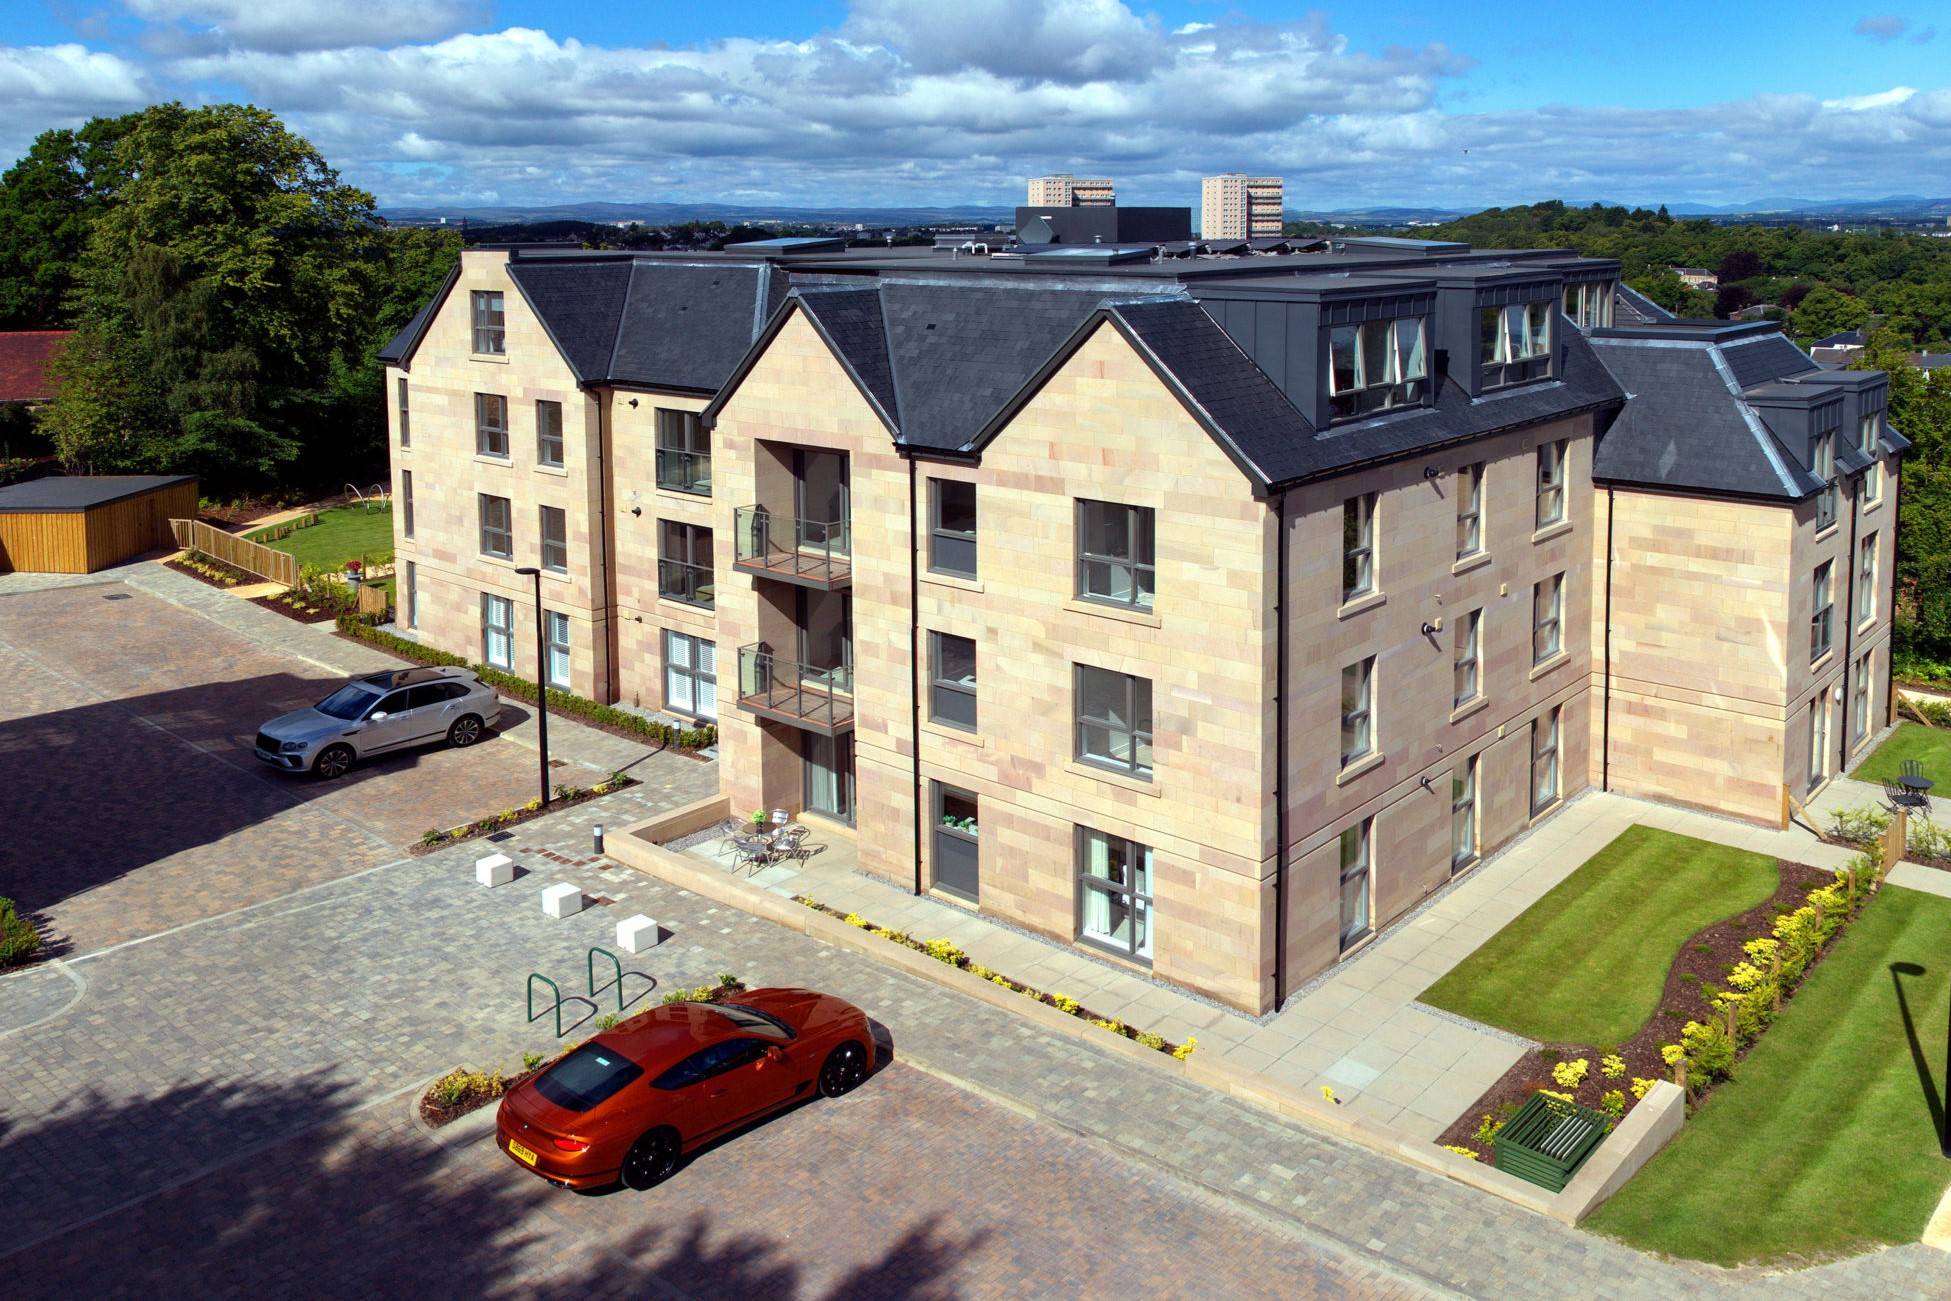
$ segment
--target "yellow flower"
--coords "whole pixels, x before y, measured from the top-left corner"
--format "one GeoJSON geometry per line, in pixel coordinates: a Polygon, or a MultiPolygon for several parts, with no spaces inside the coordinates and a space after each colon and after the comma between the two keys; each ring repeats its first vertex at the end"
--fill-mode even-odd
{"type": "Polygon", "coordinates": [[[1470,1148],[1458,1145],[1445,1144],[1443,1149],[1476,1161],[1480,1159],[1478,1153],[1470,1148]]]}
{"type": "Polygon", "coordinates": [[[1552,1072],[1555,1082],[1568,1089],[1575,1089],[1584,1080],[1589,1068],[1588,1059],[1580,1058],[1569,1062],[1562,1062],[1554,1065],[1552,1072]]]}
{"type": "Polygon", "coordinates": [[[1616,1054],[1608,1054],[1601,1059],[1601,1072],[1606,1078],[1613,1079],[1619,1078],[1624,1074],[1626,1067],[1623,1058],[1616,1054]]]}
{"type": "Polygon", "coordinates": [[[1630,1090],[1635,1100],[1642,1100],[1655,1084],[1657,1080],[1635,1076],[1631,1081],[1630,1090]]]}
{"type": "Polygon", "coordinates": [[[1339,1100],[1330,1086],[1321,1085],[1321,1092],[1325,1100],[1332,1105],[1339,1105],[1339,1100]]]}
{"type": "Polygon", "coordinates": [[[1171,1054],[1176,1060],[1184,1061],[1197,1049],[1197,1036],[1189,1036],[1187,1040],[1174,1049],[1171,1054]]]}

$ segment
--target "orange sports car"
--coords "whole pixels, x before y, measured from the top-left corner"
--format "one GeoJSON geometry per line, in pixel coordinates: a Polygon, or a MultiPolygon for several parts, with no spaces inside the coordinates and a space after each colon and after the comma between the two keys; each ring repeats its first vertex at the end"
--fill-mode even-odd
{"type": "Polygon", "coordinates": [[[872,1039],[864,1012],[840,999],[801,988],[751,990],[723,1003],[677,1002],[633,1016],[575,1049],[503,1097],[497,1117],[497,1143],[510,1157],[547,1181],[578,1190],[608,1187],[651,1188],[674,1172],[685,1154],[758,1117],[819,1093],[830,1098],[853,1090],[868,1074],[872,1039]]]}

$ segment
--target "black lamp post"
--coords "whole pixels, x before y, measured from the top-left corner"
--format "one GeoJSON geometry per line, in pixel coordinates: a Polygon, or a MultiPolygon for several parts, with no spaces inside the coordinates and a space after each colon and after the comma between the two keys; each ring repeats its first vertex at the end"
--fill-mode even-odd
{"type": "Polygon", "coordinates": [[[533,578],[535,598],[535,619],[537,662],[537,690],[540,799],[545,808],[550,799],[546,693],[547,689],[547,656],[541,588],[541,570],[535,567],[518,567],[515,573],[533,578]]]}

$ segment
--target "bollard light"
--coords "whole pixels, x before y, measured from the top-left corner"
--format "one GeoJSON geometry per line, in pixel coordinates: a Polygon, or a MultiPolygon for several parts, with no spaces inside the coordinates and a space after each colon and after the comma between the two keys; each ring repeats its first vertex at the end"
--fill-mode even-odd
{"type": "Polygon", "coordinates": [[[599,856],[604,853],[604,827],[599,823],[593,827],[593,853],[599,856]]]}

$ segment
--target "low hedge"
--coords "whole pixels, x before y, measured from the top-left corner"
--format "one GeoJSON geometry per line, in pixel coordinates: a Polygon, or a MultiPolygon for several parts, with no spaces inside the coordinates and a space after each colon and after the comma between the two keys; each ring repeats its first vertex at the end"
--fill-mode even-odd
{"type": "MultiPolygon", "coordinates": [[[[560,714],[575,717],[611,731],[681,749],[694,751],[712,746],[718,740],[715,726],[679,727],[649,719],[554,688],[547,689],[548,708],[560,714]]],[[[537,698],[536,684],[513,674],[385,632],[374,625],[370,617],[351,613],[338,616],[337,625],[342,635],[375,646],[401,658],[424,665],[466,667],[503,694],[534,704],[537,698]]]]}
{"type": "Polygon", "coordinates": [[[0,969],[26,963],[34,957],[41,945],[41,938],[35,926],[25,918],[19,915],[12,900],[0,896],[0,969]]]}

